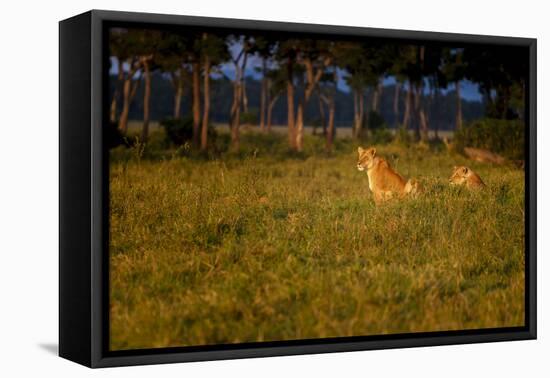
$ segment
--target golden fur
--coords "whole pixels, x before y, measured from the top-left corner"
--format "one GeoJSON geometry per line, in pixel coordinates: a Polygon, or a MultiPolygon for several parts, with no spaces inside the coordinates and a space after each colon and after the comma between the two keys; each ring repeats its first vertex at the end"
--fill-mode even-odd
{"type": "Polygon", "coordinates": [[[454,166],[453,173],[449,179],[450,185],[462,185],[469,189],[479,190],[485,188],[485,185],[479,175],[469,168],[464,166],[454,166]]]}
{"type": "Polygon", "coordinates": [[[359,157],[358,158],[357,169],[360,171],[367,171],[369,187],[373,194],[374,200],[377,203],[396,197],[403,197],[410,194],[413,195],[418,193],[420,188],[418,182],[413,179],[407,181],[393,169],[385,159],[376,155],[376,149],[371,147],[366,149],[359,147],[358,150],[359,157]]]}

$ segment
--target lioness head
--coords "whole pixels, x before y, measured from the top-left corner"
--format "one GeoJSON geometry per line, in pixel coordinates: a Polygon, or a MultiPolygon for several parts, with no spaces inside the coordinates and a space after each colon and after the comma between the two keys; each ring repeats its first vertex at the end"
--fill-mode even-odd
{"type": "Polygon", "coordinates": [[[362,147],[358,147],[358,156],[357,169],[360,171],[364,171],[365,169],[369,169],[373,166],[374,162],[374,158],[376,153],[376,149],[372,147],[371,148],[363,149],[362,147]]]}
{"type": "Polygon", "coordinates": [[[471,175],[471,171],[468,167],[462,166],[455,166],[453,169],[453,173],[449,179],[449,183],[456,185],[461,185],[465,183],[470,175],[471,175]]]}

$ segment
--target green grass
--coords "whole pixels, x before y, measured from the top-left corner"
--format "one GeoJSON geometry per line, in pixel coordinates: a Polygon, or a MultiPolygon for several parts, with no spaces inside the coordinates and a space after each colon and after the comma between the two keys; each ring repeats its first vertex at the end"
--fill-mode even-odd
{"type": "Polygon", "coordinates": [[[270,144],[266,136],[254,146],[255,135],[243,136],[244,152],[234,155],[223,153],[202,158],[175,151],[154,154],[117,150],[112,152],[110,188],[111,202],[110,278],[111,350],[247,342],[515,326],[524,325],[524,174],[521,169],[475,164],[453,154],[390,145],[378,147],[378,153],[387,158],[403,176],[419,178],[427,192],[419,197],[375,206],[368,188],[367,174],[356,170],[356,144],[341,139],[333,156],[322,154],[322,142],[308,137],[304,154],[287,157],[283,140],[270,144]],[[447,179],[454,165],[468,165],[481,175],[489,189],[476,194],[448,186],[447,179]]]}

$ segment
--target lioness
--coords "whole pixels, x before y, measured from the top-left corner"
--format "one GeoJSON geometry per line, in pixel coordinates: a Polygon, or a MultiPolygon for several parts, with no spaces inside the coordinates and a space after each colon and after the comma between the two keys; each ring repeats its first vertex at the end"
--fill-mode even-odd
{"type": "Polygon", "coordinates": [[[367,171],[369,183],[369,189],[372,191],[375,203],[379,203],[385,200],[393,198],[394,196],[401,197],[410,194],[417,194],[419,191],[419,183],[414,179],[406,181],[403,177],[393,170],[387,161],[383,158],[376,156],[376,149],[371,147],[366,149],[358,146],[358,158],[357,169],[360,171],[367,171]]]}
{"type": "Polygon", "coordinates": [[[453,169],[453,173],[449,179],[450,185],[463,185],[470,189],[482,189],[486,187],[479,175],[469,168],[464,166],[455,166],[453,169]]]}

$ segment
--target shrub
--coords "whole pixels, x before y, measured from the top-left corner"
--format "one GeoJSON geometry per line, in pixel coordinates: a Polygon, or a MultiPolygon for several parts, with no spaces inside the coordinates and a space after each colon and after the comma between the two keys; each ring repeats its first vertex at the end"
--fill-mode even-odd
{"type": "Polygon", "coordinates": [[[369,111],[367,119],[367,126],[371,133],[370,137],[369,142],[373,144],[387,144],[393,140],[393,136],[391,132],[388,128],[387,124],[385,120],[378,112],[374,111],[369,111]]]}
{"type": "Polygon", "coordinates": [[[408,130],[404,127],[400,125],[396,131],[395,138],[395,140],[397,143],[406,147],[410,145],[412,141],[412,138],[408,130]]]}
{"type": "Polygon", "coordinates": [[[160,125],[165,131],[166,138],[172,143],[176,145],[180,145],[186,142],[191,140],[193,135],[193,117],[186,117],[181,119],[169,118],[164,119],[160,121],[160,125]]]}
{"type": "Polygon", "coordinates": [[[462,151],[464,147],[471,147],[487,149],[491,151],[502,155],[507,158],[515,160],[524,160],[524,154],[525,126],[523,120],[507,120],[488,118],[484,118],[465,124],[463,128],[455,132],[455,145],[458,151],[462,151]]]}
{"type": "MultiPolygon", "coordinates": [[[[166,139],[171,143],[175,145],[182,145],[186,142],[191,141],[193,136],[193,118],[189,116],[184,118],[179,119],[169,118],[164,119],[160,121],[160,126],[164,128],[166,139]]],[[[212,125],[208,125],[208,139],[212,141],[216,139],[216,130],[212,125]]]]}
{"type": "Polygon", "coordinates": [[[124,137],[120,130],[119,130],[118,126],[116,122],[109,122],[106,129],[106,139],[108,147],[109,148],[111,149],[123,144],[124,144],[124,137]]]}
{"type": "Polygon", "coordinates": [[[367,126],[369,130],[373,131],[379,129],[387,128],[387,125],[385,120],[378,112],[374,111],[370,111],[368,114],[367,121],[367,126]]]}
{"type": "Polygon", "coordinates": [[[258,123],[258,110],[254,108],[252,108],[247,112],[242,112],[240,115],[240,120],[241,124],[248,125],[253,125],[258,123]]]}
{"type": "Polygon", "coordinates": [[[384,128],[375,129],[371,131],[371,135],[370,142],[373,144],[386,144],[390,143],[393,139],[393,135],[391,131],[386,127],[382,127],[384,128]]]}

